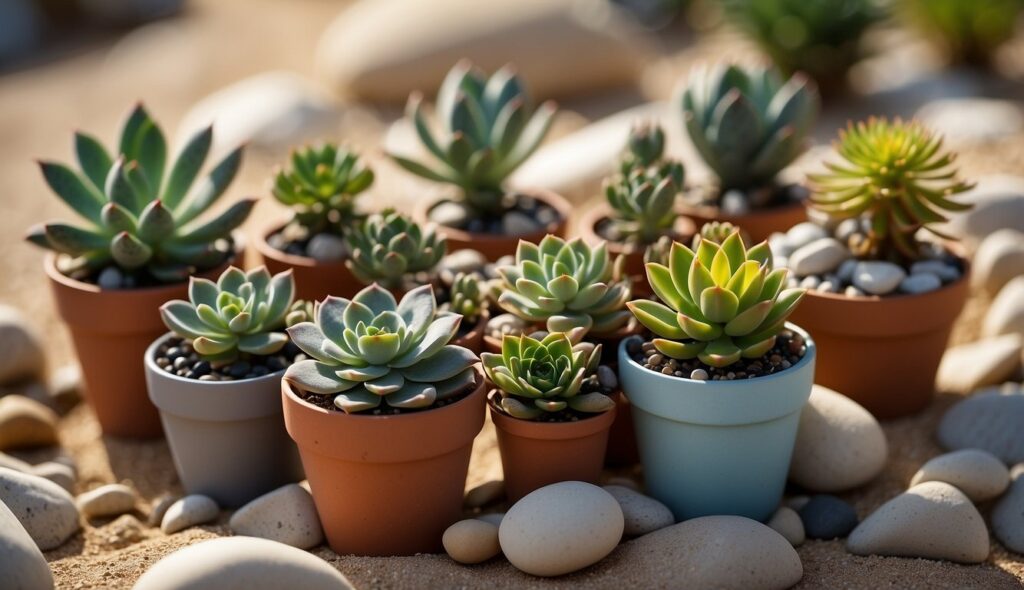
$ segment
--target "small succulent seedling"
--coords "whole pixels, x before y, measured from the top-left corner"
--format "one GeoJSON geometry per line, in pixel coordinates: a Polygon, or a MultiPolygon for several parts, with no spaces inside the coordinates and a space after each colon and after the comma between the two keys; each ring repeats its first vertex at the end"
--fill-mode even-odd
{"type": "MultiPolygon", "coordinates": [[[[704,224],[700,229],[699,236],[695,236],[693,248],[698,248],[700,240],[707,240],[720,245],[731,235],[739,229],[729,222],[711,221],[704,224]]],[[[740,237],[746,238],[745,234],[740,230],[740,237]]]]}
{"type": "Polygon", "coordinates": [[[339,234],[356,219],[355,202],[357,195],[368,188],[374,180],[374,173],[363,164],[356,153],[329,143],[316,147],[306,147],[292,152],[289,169],[279,170],[273,182],[272,193],[279,202],[294,209],[296,221],[313,234],[329,231],[339,234]]]}
{"type": "Polygon", "coordinates": [[[495,401],[503,411],[513,417],[528,420],[534,420],[546,414],[555,413],[570,409],[584,413],[599,413],[612,409],[615,404],[611,398],[601,393],[580,393],[584,379],[596,372],[600,358],[601,346],[588,343],[580,343],[574,346],[567,335],[560,333],[551,333],[542,340],[537,340],[525,335],[504,335],[501,354],[483,353],[481,358],[486,375],[498,389],[500,399],[495,401]]]}
{"type": "Polygon", "coordinates": [[[953,61],[977,64],[987,64],[1001,45],[1013,38],[1018,18],[1024,10],[1024,3],[1020,0],[987,0],[980,2],[965,2],[961,0],[904,0],[898,4],[899,11],[906,20],[932,39],[953,61]]]}
{"type": "Polygon", "coordinates": [[[232,361],[241,353],[264,355],[276,353],[289,341],[284,331],[286,315],[292,303],[294,292],[294,280],[290,269],[272,277],[263,266],[247,273],[235,267],[229,267],[216,282],[198,277],[190,278],[189,301],[174,300],[161,305],[160,312],[165,325],[180,337],[190,340],[196,352],[206,359],[213,361],[232,361]]]}
{"type": "Polygon", "coordinates": [[[956,202],[952,196],[969,190],[973,185],[957,178],[957,169],[953,166],[955,154],[942,149],[942,139],[917,122],[872,118],[865,122],[852,123],[840,134],[836,149],[842,161],[825,163],[828,172],[809,176],[812,183],[811,205],[835,219],[866,217],[871,223],[866,239],[849,245],[857,256],[893,259],[915,259],[921,257],[921,246],[914,235],[923,228],[943,238],[952,239],[936,230],[932,225],[948,221],[943,212],[957,212],[970,209],[972,205],[956,202]]]}
{"type": "Polygon", "coordinates": [[[432,130],[423,111],[421,94],[410,95],[407,112],[425,149],[435,160],[427,165],[392,153],[392,158],[409,172],[434,181],[453,184],[461,189],[463,201],[479,214],[498,215],[510,207],[503,185],[506,178],[533,153],[547,133],[556,109],[554,103],[547,102],[534,109],[520,79],[510,66],[503,67],[489,78],[466,61],[461,61],[448,73],[438,93],[435,110],[442,129],[432,130]]]}
{"type": "Polygon", "coordinates": [[[813,83],[804,75],[796,74],[784,82],[776,70],[768,68],[746,68],[736,65],[720,65],[692,75],[681,99],[686,129],[698,153],[719,178],[721,194],[731,189],[742,190],[770,186],[779,172],[788,165],[807,148],[809,134],[818,113],[819,99],[813,83]]]}
{"type": "Polygon", "coordinates": [[[464,273],[460,272],[456,276],[449,290],[449,301],[446,306],[447,310],[462,315],[467,322],[477,322],[486,302],[486,296],[481,287],[481,278],[473,273],[464,273]]]}
{"type": "Polygon", "coordinates": [[[763,242],[747,250],[738,229],[720,244],[701,239],[695,251],[678,242],[672,243],[668,266],[654,262],[646,264],[648,280],[653,291],[661,301],[637,300],[628,303],[629,308],[640,322],[655,334],[653,344],[660,353],[675,359],[698,359],[709,366],[725,367],[743,358],[759,358],[774,346],[777,335],[804,294],[804,289],[785,289],[787,269],[773,269],[771,253],[767,243],[763,242]]]}
{"type": "Polygon", "coordinates": [[[671,246],[674,241],[671,236],[662,236],[655,242],[646,248],[644,254],[644,264],[655,262],[667,266],[669,263],[669,257],[671,250],[671,246]]]}
{"type": "Polygon", "coordinates": [[[351,301],[331,296],[319,304],[314,322],[297,323],[286,330],[294,343],[311,358],[294,363],[287,371],[283,379],[310,394],[333,395],[334,405],[347,413],[371,410],[383,404],[392,408],[423,409],[463,392],[476,381],[473,366],[479,360],[469,349],[449,344],[457,332],[462,316],[438,311],[431,285],[425,285],[408,291],[399,304],[390,292],[374,284],[360,291],[351,301]]]}
{"type": "Polygon", "coordinates": [[[432,270],[444,256],[448,248],[444,236],[439,237],[431,224],[422,227],[408,217],[393,210],[387,210],[370,216],[350,232],[347,238],[351,254],[345,264],[355,276],[365,284],[377,282],[389,289],[401,288],[410,274],[432,270]]]}
{"type": "Polygon", "coordinates": [[[577,328],[598,335],[609,335],[629,323],[630,315],[624,306],[631,293],[629,278],[623,278],[623,260],[620,256],[613,265],[604,242],[592,248],[578,238],[568,241],[553,235],[548,235],[537,245],[521,239],[517,248],[515,264],[500,267],[498,271],[502,279],[502,291],[497,302],[507,311],[529,322],[545,322],[548,332],[569,332],[577,328]]]}
{"type": "Polygon", "coordinates": [[[289,308],[285,318],[285,323],[288,328],[298,323],[315,321],[316,313],[319,303],[315,301],[305,300],[297,300],[289,308]]]}
{"type": "Polygon", "coordinates": [[[114,156],[92,136],[79,132],[75,133],[75,149],[80,172],[58,163],[45,161],[40,164],[44,178],[53,192],[88,222],[86,227],[56,222],[31,228],[27,238],[31,243],[71,257],[62,261],[61,270],[69,275],[82,271],[94,272],[111,265],[131,273],[145,271],[159,282],[180,282],[197,271],[212,268],[224,262],[232,252],[228,238],[232,231],[244,222],[255,203],[254,199],[242,199],[208,222],[196,221],[224,192],[235,176],[241,163],[242,147],[237,148],[220,161],[199,184],[193,187],[210,149],[213,136],[212,126],[202,129],[189,139],[167,170],[167,142],[159,127],[142,106],[138,104],[125,123],[114,156]]]}

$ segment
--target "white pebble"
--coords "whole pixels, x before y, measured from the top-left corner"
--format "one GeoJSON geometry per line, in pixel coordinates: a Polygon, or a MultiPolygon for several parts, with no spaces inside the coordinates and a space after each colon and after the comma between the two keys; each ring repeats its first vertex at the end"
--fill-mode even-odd
{"type": "Polygon", "coordinates": [[[818,288],[821,283],[821,279],[816,275],[810,275],[804,278],[799,282],[799,287],[806,289],[811,290],[818,288]]]}
{"type": "Polygon", "coordinates": [[[902,268],[895,264],[883,261],[862,261],[855,267],[853,278],[853,284],[864,291],[874,295],[884,295],[895,291],[907,274],[902,268]]]}
{"type": "Polygon", "coordinates": [[[766,524],[781,535],[795,547],[803,544],[806,538],[805,530],[801,519],[798,513],[793,509],[787,506],[781,506],[766,524]]]}
{"type": "Polygon", "coordinates": [[[693,370],[690,375],[690,379],[704,381],[708,380],[709,376],[707,372],[703,369],[697,369],[693,370]]]}
{"type": "Polygon", "coordinates": [[[979,449],[964,449],[935,457],[924,464],[915,474],[910,483],[911,487],[927,481],[940,481],[953,485],[963,492],[976,504],[1000,496],[1010,484],[1010,475],[1006,466],[996,457],[990,453],[979,449]]]}
{"type": "Polygon", "coordinates": [[[81,513],[88,518],[99,517],[116,516],[133,511],[137,497],[134,490],[123,484],[108,484],[81,494],[76,499],[76,503],[81,513]]]}
{"type": "Polygon", "coordinates": [[[168,508],[161,522],[161,530],[166,534],[171,534],[193,526],[207,523],[216,519],[219,513],[219,507],[213,499],[203,495],[195,494],[183,497],[168,508]]]}

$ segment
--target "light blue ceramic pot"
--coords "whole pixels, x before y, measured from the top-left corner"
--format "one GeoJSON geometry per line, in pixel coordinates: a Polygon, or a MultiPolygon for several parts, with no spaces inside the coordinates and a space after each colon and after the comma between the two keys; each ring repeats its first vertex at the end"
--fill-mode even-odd
{"type": "Polygon", "coordinates": [[[649,493],[669,507],[678,521],[709,515],[738,515],[762,521],[767,520],[778,507],[783,493],[796,436],[800,413],[811,392],[816,350],[813,342],[805,331],[788,323],[788,328],[802,335],[807,343],[807,353],[797,364],[778,374],[746,380],[722,381],[697,381],[654,372],[633,361],[626,352],[627,339],[619,346],[619,370],[622,387],[632,406],[640,454],[649,493]]]}

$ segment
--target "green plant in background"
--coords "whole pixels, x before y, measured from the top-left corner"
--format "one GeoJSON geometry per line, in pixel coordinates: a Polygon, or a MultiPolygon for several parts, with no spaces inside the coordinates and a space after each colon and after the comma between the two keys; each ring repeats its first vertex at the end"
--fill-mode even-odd
{"type": "Polygon", "coordinates": [[[70,256],[59,266],[64,273],[95,272],[113,264],[130,273],[145,271],[160,283],[182,281],[198,270],[205,270],[223,263],[232,253],[230,233],[245,221],[255,203],[254,199],[242,199],[216,217],[204,223],[195,221],[222,195],[237,173],[242,159],[242,147],[237,148],[220,161],[198,185],[193,186],[208,155],[213,136],[212,127],[204,128],[189,139],[167,169],[167,142],[158,125],[140,104],[132,112],[123,126],[117,151],[113,157],[93,136],[78,131],[75,135],[75,149],[80,172],[58,163],[46,161],[40,163],[44,179],[53,192],[89,223],[85,227],[57,222],[44,224],[31,229],[26,239],[36,245],[70,256]]]}
{"type": "Polygon", "coordinates": [[[826,173],[808,175],[812,186],[811,205],[835,219],[866,217],[871,223],[866,239],[848,244],[858,257],[894,259],[915,259],[921,256],[921,246],[915,236],[923,228],[943,238],[953,239],[935,229],[934,224],[948,221],[943,212],[958,212],[970,209],[971,205],[957,202],[949,197],[969,190],[973,185],[957,178],[958,172],[954,165],[955,154],[942,148],[942,139],[915,121],[908,122],[898,119],[871,118],[865,122],[852,123],[840,133],[836,148],[841,161],[825,163],[826,173]]]}
{"type": "Polygon", "coordinates": [[[630,315],[624,306],[631,293],[631,286],[622,269],[624,260],[620,256],[613,265],[604,242],[592,248],[578,238],[567,242],[555,235],[547,235],[538,245],[521,240],[518,245],[515,264],[499,267],[498,272],[502,278],[502,291],[497,302],[507,311],[529,322],[545,322],[548,331],[566,333],[578,329],[600,336],[611,334],[629,323],[630,315]]]}
{"type": "Polygon", "coordinates": [[[788,74],[803,71],[826,87],[843,85],[846,71],[862,57],[861,39],[866,30],[885,15],[875,0],[723,0],[725,18],[759,46],[781,70],[788,74]]]}
{"type": "Polygon", "coordinates": [[[355,202],[357,195],[372,184],[374,177],[373,171],[364,166],[357,153],[326,143],[318,147],[306,147],[292,152],[289,169],[280,169],[274,179],[272,193],[279,202],[294,209],[296,221],[313,234],[329,231],[339,234],[356,219],[355,202]]]}
{"type": "Polygon", "coordinates": [[[288,328],[296,324],[309,321],[310,322],[315,321],[316,314],[319,304],[318,302],[307,300],[297,300],[289,308],[285,318],[285,323],[288,328]]]}
{"type": "Polygon", "coordinates": [[[377,282],[389,289],[401,288],[408,275],[433,269],[445,255],[447,247],[445,238],[437,235],[433,226],[429,225],[422,228],[408,217],[389,208],[381,213],[371,215],[348,233],[347,240],[352,254],[345,264],[357,278],[365,284],[377,282]]]}
{"type": "Polygon", "coordinates": [[[504,335],[501,354],[483,353],[481,359],[485,372],[501,393],[498,404],[503,411],[515,418],[534,420],[544,415],[570,409],[584,413],[600,413],[611,409],[615,404],[611,398],[601,393],[580,393],[585,378],[596,372],[600,359],[601,346],[582,342],[574,347],[569,338],[563,333],[552,333],[539,341],[528,336],[504,335]]]}
{"type": "Polygon", "coordinates": [[[159,307],[164,324],[180,337],[190,340],[196,352],[206,359],[216,361],[232,361],[241,353],[268,355],[279,351],[289,340],[283,331],[286,317],[293,300],[295,286],[291,269],[273,276],[262,266],[247,273],[231,266],[221,275],[216,283],[205,278],[191,277],[189,288],[189,301],[177,300],[170,301],[159,307]]]}
{"type": "Polygon", "coordinates": [[[973,1],[951,0],[901,0],[897,5],[897,12],[910,24],[917,27],[947,54],[952,61],[974,64],[986,64],[1001,45],[1013,37],[1018,18],[1024,9],[1024,0],[995,0],[973,1]]]}
{"type": "Polygon", "coordinates": [[[784,289],[788,270],[773,268],[771,253],[767,243],[763,242],[747,250],[738,229],[720,244],[701,239],[695,251],[678,242],[672,243],[668,265],[647,263],[647,277],[653,291],[662,302],[641,299],[628,303],[629,308],[640,322],[655,334],[653,344],[660,353],[675,359],[698,359],[710,366],[725,367],[743,358],[758,358],[770,350],[788,318],[804,294],[804,289],[784,289]]]}
{"type": "MultiPolygon", "coordinates": [[[[694,248],[699,247],[699,240],[706,240],[717,244],[721,244],[730,236],[739,229],[730,222],[711,221],[704,224],[700,229],[699,236],[695,236],[694,244],[694,248]]],[[[740,229],[741,237],[745,236],[740,229]]]]}
{"type": "Polygon", "coordinates": [[[315,322],[298,323],[287,329],[292,341],[311,358],[297,362],[287,369],[284,379],[294,386],[311,394],[334,395],[334,405],[347,413],[371,410],[383,404],[392,408],[423,409],[463,392],[475,382],[473,366],[478,360],[475,354],[465,348],[448,344],[457,332],[462,316],[438,311],[432,288],[426,285],[410,290],[398,304],[390,292],[374,284],[360,291],[351,301],[331,296],[318,305],[315,322]]]}
{"type": "Polygon", "coordinates": [[[447,310],[462,315],[467,322],[477,322],[486,302],[486,296],[480,285],[482,279],[477,274],[460,272],[455,277],[449,290],[449,301],[446,305],[447,310]]]}
{"type": "Polygon", "coordinates": [[[654,262],[664,265],[668,265],[669,257],[673,241],[672,236],[662,236],[655,242],[646,248],[644,254],[644,264],[654,262]]]}
{"type": "Polygon", "coordinates": [[[434,181],[454,184],[462,190],[461,199],[478,215],[498,215],[510,207],[503,185],[506,178],[535,151],[548,131],[556,109],[554,103],[547,102],[534,109],[520,79],[509,65],[500,69],[488,78],[467,61],[461,61],[448,73],[438,93],[435,113],[441,124],[440,132],[432,130],[423,111],[422,98],[418,93],[410,96],[407,112],[425,149],[434,157],[434,162],[425,164],[394,154],[390,156],[409,172],[434,181]]]}
{"type": "Polygon", "coordinates": [[[686,129],[697,151],[719,179],[719,196],[732,189],[741,190],[771,186],[778,173],[797,158],[806,148],[809,142],[808,136],[817,117],[820,101],[813,82],[799,73],[784,81],[775,69],[758,67],[745,68],[737,65],[719,65],[691,75],[681,99],[686,129]]]}

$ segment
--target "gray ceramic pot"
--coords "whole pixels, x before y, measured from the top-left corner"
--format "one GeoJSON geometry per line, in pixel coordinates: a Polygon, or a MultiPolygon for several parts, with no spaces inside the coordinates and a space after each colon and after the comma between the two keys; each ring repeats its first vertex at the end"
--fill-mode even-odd
{"type": "Polygon", "coordinates": [[[282,413],[280,386],[283,371],[259,378],[219,382],[188,379],[165,372],[155,363],[155,352],[162,342],[172,335],[168,334],[158,339],[147,349],[144,360],[149,397],[158,409],[178,475],[187,493],[199,493],[211,497],[223,507],[237,507],[284,484],[301,480],[304,476],[296,447],[285,430],[282,413]]]}

